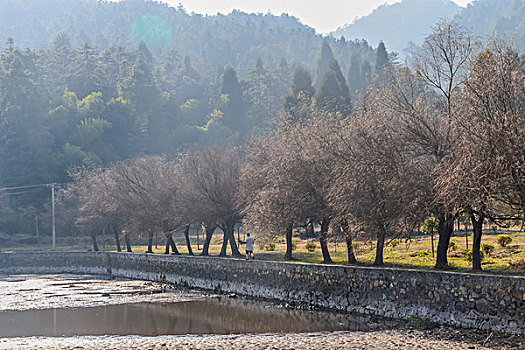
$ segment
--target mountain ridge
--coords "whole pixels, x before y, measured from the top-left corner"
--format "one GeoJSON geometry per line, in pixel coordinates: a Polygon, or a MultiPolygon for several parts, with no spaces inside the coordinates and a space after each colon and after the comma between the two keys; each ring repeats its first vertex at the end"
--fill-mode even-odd
{"type": "Polygon", "coordinates": [[[374,47],[382,40],[388,49],[402,54],[410,53],[411,47],[421,45],[435,23],[441,18],[454,19],[460,24],[470,29],[474,35],[485,38],[492,37],[497,37],[514,43],[520,51],[525,49],[525,0],[475,0],[465,7],[461,7],[449,0],[404,0],[398,3],[381,5],[370,14],[359,18],[350,23],[335,30],[330,35],[337,38],[344,37],[348,40],[356,38],[363,38],[374,47]]]}

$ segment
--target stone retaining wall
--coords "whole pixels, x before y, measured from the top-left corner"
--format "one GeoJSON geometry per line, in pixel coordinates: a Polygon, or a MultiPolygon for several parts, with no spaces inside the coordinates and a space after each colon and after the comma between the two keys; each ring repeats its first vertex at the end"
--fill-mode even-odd
{"type": "Polygon", "coordinates": [[[197,257],[152,255],[123,253],[17,253],[13,254],[0,254],[0,273],[66,273],[109,274],[120,277],[166,282],[189,287],[233,293],[255,297],[290,302],[298,302],[324,308],[403,319],[409,319],[415,317],[446,325],[525,334],[525,277],[518,277],[415,270],[303,264],[197,257]]]}

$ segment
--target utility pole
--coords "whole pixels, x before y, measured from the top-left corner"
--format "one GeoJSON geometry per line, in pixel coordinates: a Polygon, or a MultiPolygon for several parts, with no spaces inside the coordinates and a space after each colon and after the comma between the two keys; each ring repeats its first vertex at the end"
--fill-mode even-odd
{"type": "MultiPolygon", "coordinates": [[[[32,185],[22,186],[10,187],[0,188],[0,191],[16,190],[27,189],[47,187],[51,187],[51,196],[52,218],[52,249],[56,251],[56,240],[55,217],[55,189],[56,183],[51,183],[49,184],[44,184],[32,185]]],[[[38,225],[38,219],[39,218],[35,217],[35,221],[37,237],[37,243],[39,238],[38,225]]]]}
{"type": "Polygon", "coordinates": [[[55,220],[55,183],[52,183],[51,186],[52,191],[51,195],[52,207],[52,249],[55,250],[56,250],[56,239],[55,220]]]}
{"type": "Polygon", "coordinates": [[[35,216],[35,222],[36,230],[36,234],[37,244],[39,244],[39,231],[38,220],[38,216],[35,216]]]}

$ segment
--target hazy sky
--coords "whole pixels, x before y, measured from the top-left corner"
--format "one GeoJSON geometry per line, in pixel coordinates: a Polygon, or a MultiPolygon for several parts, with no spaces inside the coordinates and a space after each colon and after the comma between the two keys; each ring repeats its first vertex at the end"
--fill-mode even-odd
{"type": "MultiPolygon", "coordinates": [[[[202,14],[230,13],[234,9],[239,9],[248,12],[258,12],[265,13],[269,11],[274,14],[279,15],[284,12],[299,18],[301,22],[313,27],[319,32],[323,33],[332,31],[345,24],[353,21],[356,17],[360,17],[370,13],[374,9],[384,3],[394,3],[401,0],[323,0],[319,1],[307,0],[159,0],[175,6],[181,3],[188,12],[194,12],[202,14]]],[[[473,0],[451,0],[460,5],[464,6],[473,0]]]]}

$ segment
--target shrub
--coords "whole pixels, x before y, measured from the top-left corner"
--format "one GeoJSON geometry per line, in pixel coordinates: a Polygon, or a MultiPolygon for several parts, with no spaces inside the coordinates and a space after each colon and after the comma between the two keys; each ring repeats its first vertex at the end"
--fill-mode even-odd
{"type": "Polygon", "coordinates": [[[455,251],[457,250],[457,246],[455,242],[451,241],[449,243],[449,250],[455,251]]]}
{"type": "Polygon", "coordinates": [[[272,242],[268,242],[264,245],[264,249],[268,251],[274,251],[276,248],[276,243],[272,242]]]}
{"type": "Polygon", "coordinates": [[[412,252],[408,254],[411,257],[425,257],[429,255],[430,253],[424,250],[423,250],[416,252],[412,252]]]}
{"type": "MultiPolygon", "coordinates": [[[[464,250],[463,252],[465,260],[472,262],[473,260],[473,253],[471,248],[464,250]]],[[[481,260],[483,260],[485,256],[483,250],[480,251],[480,256],[481,260]]]]}
{"type": "Polygon", "coordinates": [[[498,235],[496,239],[496,240],[501,247],[505,247],[509,245],[512,241],[512,238],[508,235],[498,235]]]}
{"type": "Polygon", "coordinates": [[[493,252],[495,250],[495,246],[493,244],[487,243],[482,243],[481,245],[481,249],[486,255],[490,256],[493,252]]]}
{"type": "Polygon", "coordinates": [[[418,256],[421,257],[425,257],[429,255],[430,253],[426,251],[422,250],[420,252],[419,250],[418,256]]]}
{"type": "Polygon", "coordinates": [[[317,246],[315,242],[308,242],[306,245],[307,250],[311,252],[315,251],[317,246]]]}

